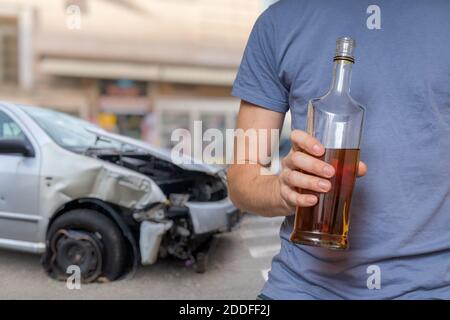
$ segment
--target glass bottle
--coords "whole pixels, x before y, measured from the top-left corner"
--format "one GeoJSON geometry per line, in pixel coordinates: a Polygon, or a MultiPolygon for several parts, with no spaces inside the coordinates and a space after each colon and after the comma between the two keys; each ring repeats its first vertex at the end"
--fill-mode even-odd
{"type": "Polygon", "coordinates": [[[351,199],[359,161],[359,152],[364,114],[364,108],[350,96],[350,84],[352,67],[355,62],[353,52],[355,45],[355,41],[347,36],[337,39],[336,46],[336,53],[334,57],[333,79],[329,91],[323,96],[309,101],[308,106],[307,126],[306,131],[318,139],[325,148],[325,153],[320,159],[332,165],[335,169],[335,175],[330,180],[332,186],[330,191],[326,193],[320,193],[307,190],[299,190],[303,193],[314,194],[319,198],[316,205],[312,207],[297,207],[294,228],[290,238],[293,242],[306,245],[320,246],[332,249],[347,249],[351,199]]]}

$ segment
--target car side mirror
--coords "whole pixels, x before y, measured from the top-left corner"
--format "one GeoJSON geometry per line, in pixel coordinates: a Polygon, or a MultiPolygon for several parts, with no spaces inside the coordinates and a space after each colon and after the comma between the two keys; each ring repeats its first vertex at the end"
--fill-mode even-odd
{"type": "Polygon", "coordinates": [[[0,139],[0,154],[20,154],[24,156],[25,157],[34,157],[35,155],[34,149],[28,141],[23,139],[0,139]]]}

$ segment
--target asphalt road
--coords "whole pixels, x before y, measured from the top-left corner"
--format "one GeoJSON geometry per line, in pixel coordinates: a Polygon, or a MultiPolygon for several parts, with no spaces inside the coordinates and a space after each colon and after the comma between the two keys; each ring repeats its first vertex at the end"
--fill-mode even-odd
{"type": "Polygon", "coordinates": [[[59,282],[48,278],[41,268],[39,257],[34,255],[0,250],[0,299],[158,299],[255,299],[264,283],[264,279],[269,271],[271,258],[279,251],[279,245],[278,230],[282,220],[278,218],[262,218],[251,215],[247,215],[243,220],[241,226],[238,230],[218,236],[217,241],[209,257],[209,266],[207,272],[203,274],[196,274],[192,268],[185,267],[183,263],[171,260],[158,261],[155,265],[147,267],[140,267],[135,275],[131,278],[109,283],[82,284],[80,289],[68,289],[65,282],[59,282]]]}

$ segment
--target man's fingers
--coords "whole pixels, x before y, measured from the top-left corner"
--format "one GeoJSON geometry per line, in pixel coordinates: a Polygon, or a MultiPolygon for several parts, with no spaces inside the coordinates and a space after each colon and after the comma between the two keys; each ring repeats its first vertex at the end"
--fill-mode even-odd
{"type": "Polygon", "coordinates": [[[360,161],[358,166],[358,170],[357,175],[358,177],[362,177],[362,176],[366,175],[368,168],[366,164],[364,162],[360,161]]]}
{"type": "Polygon", "coordinates": [[[283,182],[289,186],[294,189],[296,188],[305,189],[318,192],[328,192],[331,188],[331,183],[326,179],[322,179],[318,177],[305,174],[295,170],[285,169],[281,174],[281,178],[283,182]]]}
{"type": "Polygon", "coordinates": [[[335,173],[334,167],[327,163],[314,157],[302,152],[296,151],[292,151],[290,155],[285,160],[283,164],[286,167],[293,170],[301,170],[319,176],[327,178],[331,178],[335,173]]]}
{"type": "Polygon", "coordinates": [[[307,194],[301,194],[293,190],[286,185],[282,185],[281,188],[281,195],[284,200],[289,206],[293,208],[298,207],[309,207],[314,206],[317,202],[317,197],[313,195],[307,194]]]}
{"type": "Polygon", "coordinates": [[[292,130],[290,137],[294,150],[299,151],[300,149],[315,156],[322,156],[325,150],[321,143],[317,139],[303,131],[299,130],[292,130]]]}

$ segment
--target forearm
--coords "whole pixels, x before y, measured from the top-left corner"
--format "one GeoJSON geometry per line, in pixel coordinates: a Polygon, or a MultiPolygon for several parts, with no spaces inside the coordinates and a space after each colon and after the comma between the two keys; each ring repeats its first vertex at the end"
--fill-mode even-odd
{"type": "Polygon", "coordinates": [[[231,166],[228,172],[228,178],[230,198],[237,207],[245,211],[252,212],[260,215],[269,217],[276,216],[284,216],[290,213],[280,195],[280,184],[277,176],[273,175],[260,175],[261,166],[257,164],[236,164],[231,166]]]}

